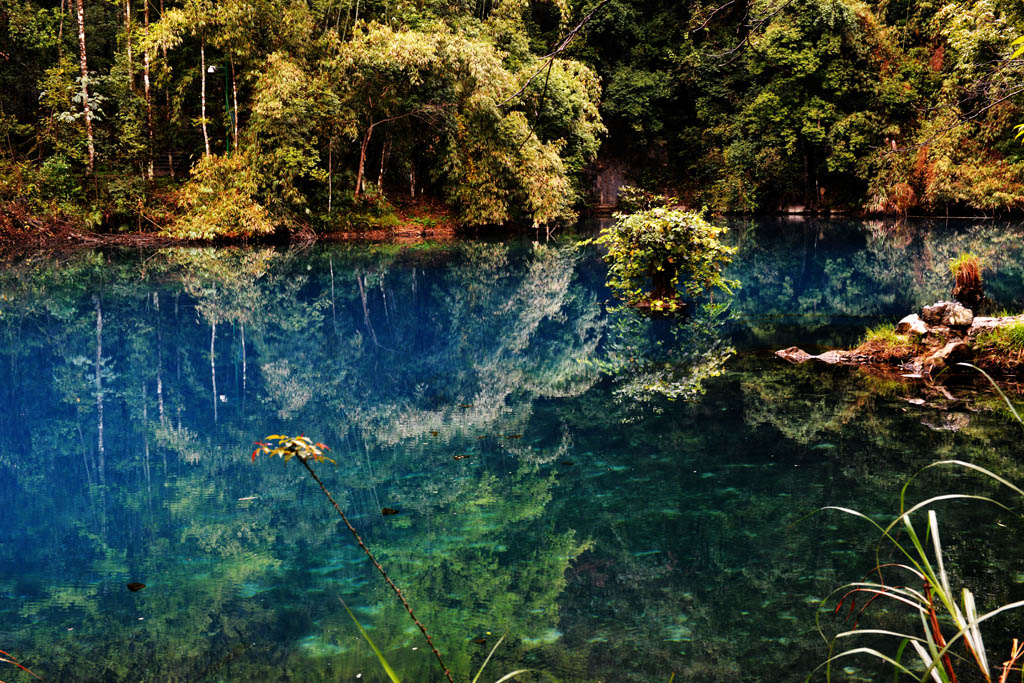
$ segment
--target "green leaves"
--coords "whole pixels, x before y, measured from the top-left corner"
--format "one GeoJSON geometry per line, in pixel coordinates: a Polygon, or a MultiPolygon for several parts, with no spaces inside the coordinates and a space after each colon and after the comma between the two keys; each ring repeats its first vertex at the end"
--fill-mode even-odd
{"type": "Polygon", "coordinates": [[[722,243],[720,238],[727,228],[715,226],[704,219],[701,212],[657,207],[628,215],[619,215],[615,223],[595,240],[608,248],[605,259],[609,264],[608,284],[620,298],[632,305],[646,306],[658,311],[674,311],[680,306],[680,288],[693,299],[716,287],[728,293],[740,283],[722,278],[721,267],[729,262],[736,249],[722,243]]]}

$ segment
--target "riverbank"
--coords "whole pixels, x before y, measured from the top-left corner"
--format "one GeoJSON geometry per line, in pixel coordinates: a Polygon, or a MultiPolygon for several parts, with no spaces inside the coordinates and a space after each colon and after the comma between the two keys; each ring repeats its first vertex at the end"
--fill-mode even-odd
{"type": "Polygon", "coordinates": [[[794,346],[776,352],[777,356],[792,363],[798,364],[814,360],[828,364],[840,364],[874,366],[897,371],[903,378],[932,378],[944,373],[955,372],[967,363],[986,370],[1003,374],[1017,374],[1024,365],[1024,315],[975,316],[973,312],[958,302],[941,301],[922,308],[921,312],[908,315],[894,325],[886,325],[870,330],[861,344],[851,350],[832,350],[814,355],[794,346]]]}

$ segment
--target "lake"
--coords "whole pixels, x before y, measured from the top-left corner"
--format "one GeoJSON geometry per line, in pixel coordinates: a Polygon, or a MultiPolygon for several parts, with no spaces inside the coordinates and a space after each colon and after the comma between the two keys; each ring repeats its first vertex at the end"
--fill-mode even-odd
{"type": "MultiPolygon", "coordinates": [[[[336,463],[313,466],[433,635],[458,681],[469,681],[503,635],[481,681],[530,668],[519,680],[610,681],[726,681],[801,681],[828,657],[815,617],[827,635],[852,626],[830,592],[871,572],[878,534],[867,522],[836,512],[811,513],[825,505],[849,506],[881,520],[895,516],[901,484],[922,466],[939,459],[965,459],[1022,482],[1021,430],[983,381],[928,385],[849,367],[785,364],[772,351],[792,344],[814,349],[855,344],[867,329],[949,295],[948,260],[967,249],[981,256],[992,307],[1024,311],[1024,225],[986,221],[855,222],[794,220],[730,220],[729,241],[740,248],[728,272],[743,288],[677,321],[643,319],[612,301],[597,250],[576,246],[576,236],[417,244],[91,251],[7,256],[0,271],[0,646],[51,681],[386,681],[370,648],[340,604],[343,599],[405,681],[442,680],[426,642],[299,463],[251,457],[253,442],[271,434],[306,435],[329,446],[336,463]]],[[[982,611],[1024,597],[1021,520],[1001,509],[974,501],[937,505],[952,576],[975,591],[982,611]]],[[[912,500],[959,490],[1020,502],[973,475],[946,468],[923,474],[908,493],[912,500]]],[[[991,661],[1002,662],[1013,637],[1024,636],[1024,618],[1010,615],[985,624],[991,661]]],[[[839,661],[835,680],[877,680],[887,668],[866,657],[839,661]]],[[[877,601],[861,622],[920,630],[898,606],[877,601]]],[[[861,642],[894,653],[899,643],[870,637],[861,642]]],[[[32,680],[9,666],[3,680],[32,680]]]]}

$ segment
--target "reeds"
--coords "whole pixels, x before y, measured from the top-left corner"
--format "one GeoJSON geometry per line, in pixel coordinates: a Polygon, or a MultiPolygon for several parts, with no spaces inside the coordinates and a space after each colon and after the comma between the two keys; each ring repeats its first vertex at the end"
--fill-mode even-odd
{"type": "MultiPolygon", "coordinates": [[[[939,467],[953,467],[972,471],[1024,498],[1024,490],[986,469],[965,461],[949,460],[932,463],[915,473],[904,485],[899,496],[899,515],[884,527],[857,510],[829,505],[823,510],[836,510],[865,520],[882,533],[876,551],[876,564],[870,575],[877,575],[877,581],[852,582],[833,591],[826,601],[838,595],[837,613],[848,607],[854,628],[836,634],[831,640],[826,638],[818,615],[818,630],[829,646],[830,656],[819,668],[826,667],[827,678],[831,681],[831,665],[838,659],[860,654],[866,654],[891,664],[897,674],[909,675],[923,682],[930,679],[938,683],[956,683],[958,670],[967,667],[979,672],[986,682],[992,683],[993,671],[981,629],[982,624],[997,615],[1024,606],[1024,601],[1011,602],[984,613],[978,611],[973,591],[964,586],[955,591],[945,566],[937,516],[931,508],[935,503],[952,500],[973,500],[987,502],[1009,512],[1009,507],[988,496],[960,493],[937,495],[908,507],[906,497],[908,487],[924,471],[939,467]],[[907,608],[920,619],[920,630],[913,633],[870,628],[859,629],[856,622],[877,600],[890,600],[907,608]],[[901,642],[894,656],[870,647],[858,647],[836,652],[840,644],[864,635],[892,637],[901,642]],[[909,644],[923,668],[915,671],[902,659],[909,644]],[[893,552],[901,559],[893,562],[882,562],[884,548],[893,552]],[[916,521],[915,514],[926,513],[927,522],[921,527],[916,521]]],[[[1016,643],[1010,658],[1003,666],[1003,681],[1022,654],[1016,643]]]]}
{"type": "Polygon", "coordinates": [[[21,664],[14,655],[0,649],[0,663],[5,663],[10,664],[24,671],[39,680],[45,680],[40,676],[21,664]]]}

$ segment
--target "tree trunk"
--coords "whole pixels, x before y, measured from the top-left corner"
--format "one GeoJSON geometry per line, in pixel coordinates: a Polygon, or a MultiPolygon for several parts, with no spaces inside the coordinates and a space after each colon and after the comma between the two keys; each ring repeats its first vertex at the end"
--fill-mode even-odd
{"type": "MultiPolygon", "coordinates": [[[[150,57],[148,49],[143,51],[143,62],[144,68],[143,75],[147,120],[148,145],[147,154],[147,178],[152,181],[154,175],[153,160],[153,140],[154,136],[153,125],[153,117],[150,86],[150,57]]],[[[147,39],[149,32],[149,0],[145,0],[144,5],[144,29],[147,39]]]]}
{"type": "MultiPolygon", "coordinates": [[[[172,123],[171,118],[172,114],[169,88],[165,86],[165,102],[166,108],[168,129],[170,129],[172,123]]],[[[173,156],[172,149],[168,146],[167,154],[169,170],[169,174],[172,179],[176,178],[173,162],[173,156]]],[[[167,48],[165,43],[161,40],[161,50],[164,64],[167,65],[167,48]]],[[[160,5],[159,7],[161,18],[164,13],[164,0],[160,0],[160,5]]]]}
{"type": "Polygon", "coordinates": [[[355,193],[355,198],[358,199],[361,195],[362,191],[364,171],[368,145],[372,136],[373,130],[376,124],[372,124],[368,127],[361,145],[360,153],[360,157],[357,175],[355,193]]]}
{"type": "Polygon", "coordinates": [[[380,197],[384,197],[383,188],[383,180],[385,168],[385,164],[389,146],[388,141],[389,136],[386,136],[382,146],[378,179],[377,191],[380,197]]]}
{"type": "Polygon", "coordinates": [[[232,101],[231,124],[233,128],[233,145],[236,152],[238,147],[238,129],[237,112],[238,108],[237,97],[237,86],[233,58],[231,58],[231,75],[232,97],[232,101]]]}
{"type": "Polygon", "coordinates": [[[76,0],[76,8],[78,27],[78,33],[80,53],[81,88],[83,112],[87,139],[88,157],[88,173],[92,176],[95,166],[95,151],[92,124],[92,117],[90,109],[87,83],[88,79],[87,53],[86,48],[83,0],[76,0]]]}
{"type": "Polygon", "coordinates": [[[127,55],[129,74],[129,90],[134,92],[134,66],[132,44],[131,21],[131,0],[125,0],[125,21],[126,39],[127,55]]]}
{"type": "Polygon", "coordinates": [[[201,39],[201,122],[205,148],[205,156],[211,155],[210,145],[207,127],[206,110],[206,74],[205,51],[205,39],[201,39]]]}

